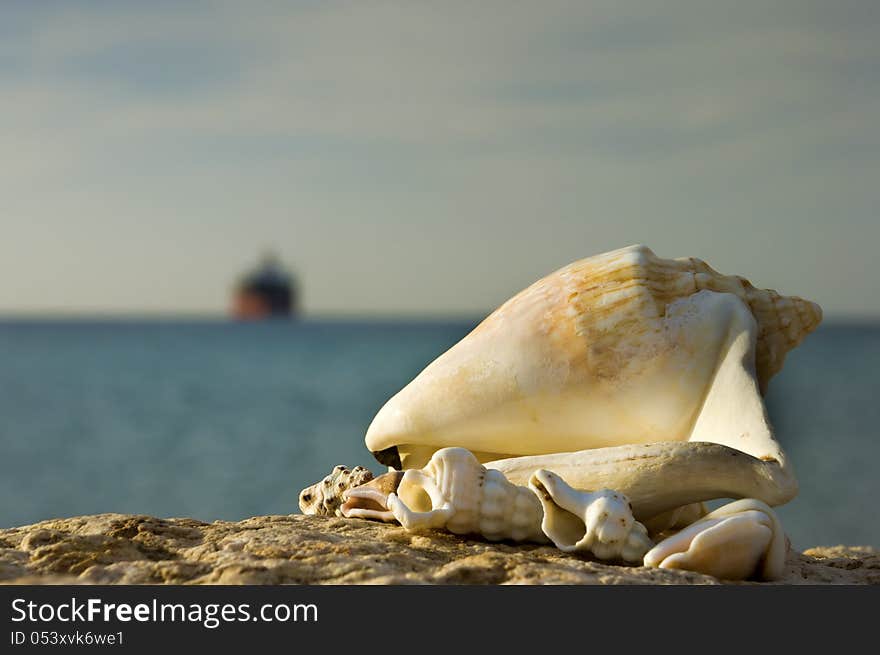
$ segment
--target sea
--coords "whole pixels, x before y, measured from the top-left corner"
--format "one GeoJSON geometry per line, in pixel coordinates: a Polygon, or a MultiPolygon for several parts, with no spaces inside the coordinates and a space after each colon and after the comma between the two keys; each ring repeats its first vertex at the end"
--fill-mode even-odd
{"type": "MultiPolygon", "coordinates": [[[[420,321],[330,321],[312,320],[248,323],[214,320],[15,320],[0,320],[0,527],[11,527],[57,517],[106,512],[235,520],[255,515],[296,513],[299,490],[323,477],[335,464],[358,465],[381,471],[362,443],[366,428],[380,406],[431,361],[472,329],[478,320],[420,321]]],[[[800,485],[800,496],[777,511],[795,547],[842,544],[880,545],[880,324],[847,324],[828,321],[788,356],[784,370],[771,382],[766,402],[779,438],[793,462],[800,485]]]]}

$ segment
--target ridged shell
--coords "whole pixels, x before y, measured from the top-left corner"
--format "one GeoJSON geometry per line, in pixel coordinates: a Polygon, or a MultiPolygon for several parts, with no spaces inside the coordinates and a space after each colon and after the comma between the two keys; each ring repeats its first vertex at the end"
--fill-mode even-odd
{"type": "MultiPolygon", "coordinates": [[[[745,278],[735,275],[723,275],[698,258],[661,259],[645,246],[632,246],[606,255],[577,262],[567,267],[584,281],[607,276],[609,281],[603,281],[603,287],[614,277],[622,281],[616,286],[619,291],[642,284],[649,289],[658,315],[662,316],[667,306],[676,300],[703,290],[734,294],[747,304],[758,324],[756,363],[758,381],[763,392],[772,377],[782,369],[786,355],[820,324],[823,310],[816,304],[796,296],[782,296],[774,290],[756,288],[745,278]]],[[[597,296],[609,290],[591,289],[587,283],[584,290],[585,296],[582,307],[604,305],[597,296]]]]}
{"type": "Polygon", "coordinates": [[[492,541],[507,539],[518,541],[545,542],[546,538],[541,531],[543,512],[540,501],[530,489],[511,484],[501,472],[484,468],[468,450],[461,448],[447,448],[436,451],[424,469],[405,472],[396,493],[408,509],[402,522],[407,529],[417,529],[425,527],[439,527],[432,513],[437,508],[428,500],[431,494],[424,491],[427,482],[443,500],[445,511],[442,527],[456,534],[475,534],[492,541]]]}
{"type": "Polygon", "coordinates": [[[335,516],[342,516],[340,508],[343,502],[343,495],[348,489],[359,486],[373,479],[373,474],[363,467],[357,466],[350,470],[345,465],[337,465],[331,472],[320,481],[302,490],[299,495],[299,507],[303,514],[312,515],[335,516]]]}
{"type": "Polygon", "coordinates": [[[782,296],[774,290],[756,288],[745,278],[735,275],[723,275],[698,258],[661,259],[647,246],[636,245],[577,261],[553,273],[516,295],[485,320],[486,324],[514,310],[516,305],[541,303],[547,310],[547,316],[557,324],[544,326],[559,338],[586,338],[590,344],[591,355],[600,367],[614,365],[614,361],[602,361],[604,353],[612,351],[619,334],[633,330],[638,323],[664,316],[669,305],[703,290],[734,294],[747,304],[758,324],[756,366],[759,383],[763,391],[771,378],[782,369],[786,354],[798,345],[822,320],[822,309],[816,304],[796,296],[782,296]]]}
{"type": "Polygon", "coordinates": [[[711,299],[738,298],[756,322],[755,376],[763,393],[770,378],[781,369],[786,355],[821,321],[821,309],[812,302],[756,288],[742,277],[722,275],[697,258],[661,259],[645,246],[633,246],[575,262],[541,279],[503,304],[461,341],[435,361],[381,409],[367,433],[367,446],[384,463],[394,465],[409,457],[405,467],[423,466],[432,451],[444,446],[467,446],[482,462],[504,456],[559,452],[623,444],[686,440],[726,347],[730,304],[711,299]]]}

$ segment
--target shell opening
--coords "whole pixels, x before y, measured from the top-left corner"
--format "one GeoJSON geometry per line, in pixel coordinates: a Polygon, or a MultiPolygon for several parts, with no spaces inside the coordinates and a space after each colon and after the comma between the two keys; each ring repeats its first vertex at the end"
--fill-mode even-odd
{"type": "Polygon", "coordinates": [[[396,492],[401,501],[413,512],[422,513],[430,512],[443,505],[446,501],[439,488],[431,477],[417,470],[410,470],[405,473],[396,492]]]}
{"type": "Polygon", "coordinates": [[[371,453],[379,463],[390,467],[399,471],[402,467],[400,455],[397,446],[392,446],[379,451],[372,451],[371,453]]]}
{"type": "Polygon", "coordinates": [[[393,472],[378,477],[365,484],[347,490],[343,495],[343,503],[340,508],[341,514],[347,518],[359,518],[379,520],[393,523],[396,519],[388,507],[389,494],[393,493],[397,488],[403,476],[401,472],[393,472]]]}
{"type": "Polygon", "coordinates": [[[544,510],[543,531],[557,547],[563,550],[573,550],[586,537],[587,531],[586,525],[583,519],[556,504],[539,475],[534,475],[530,481],[530,485],[541,501],[544,510]]]}

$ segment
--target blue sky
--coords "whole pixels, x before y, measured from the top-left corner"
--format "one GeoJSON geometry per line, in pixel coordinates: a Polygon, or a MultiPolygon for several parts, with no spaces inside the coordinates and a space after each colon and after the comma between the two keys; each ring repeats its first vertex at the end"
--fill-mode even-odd
{"type": "Polygon", "coordinates": [[[581,257],[640,241],[666,257],[698,256],[723,272],[747,275],[755,284],[819,301],[829,315],[880,315],[880,275],[875,264],[880,232],[880,3],[786,1],[774,2],[249,2],[4,2],[0,38],[0,312],[224,312],[232,279],[268,247],[275,248],[303,279],[305,309],[315,314],[475,314],[490,309],[539,276],[581,257]]]}

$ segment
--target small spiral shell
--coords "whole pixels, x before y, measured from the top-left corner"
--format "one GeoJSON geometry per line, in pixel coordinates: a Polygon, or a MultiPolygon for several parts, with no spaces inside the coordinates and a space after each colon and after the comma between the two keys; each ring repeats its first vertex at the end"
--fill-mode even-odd
{"type": "Polygon", "coordinates": [[[299,507],[303,514],[311,515],[342,516],[340,507],[343,502],[343,493],[349,489],[363,484],[373,479],[373,474],[367,469],[359,466],[349,469],[343,465],[337,465],[324,479],[302,490],[299,495],[299,507]]]}
{"type": "Polygon", "coordinates": [[[398,500],[391,502],[401,523],[409,529],[442,527],[456,534],[475,534],[491,541],[508,539],[518,541],[547,542],[541,528],[543,512],[540,501],[528,488],[512,485],[500,471],[488,470],[480,464],[471,452],[462,448],[445,448],[436,452],[424,469],[405,472],[397,491],[398,500]]]}

